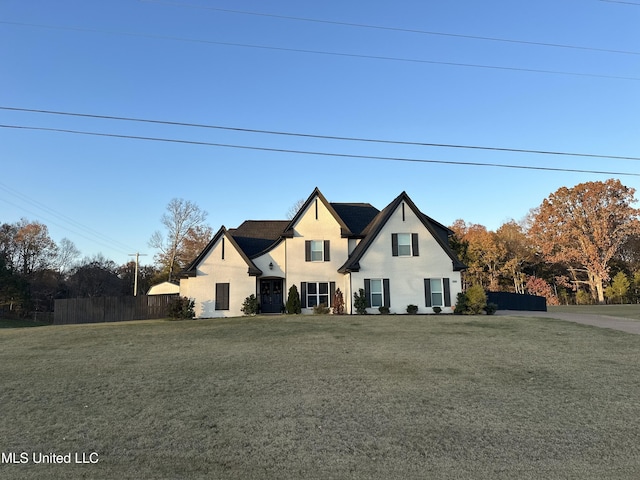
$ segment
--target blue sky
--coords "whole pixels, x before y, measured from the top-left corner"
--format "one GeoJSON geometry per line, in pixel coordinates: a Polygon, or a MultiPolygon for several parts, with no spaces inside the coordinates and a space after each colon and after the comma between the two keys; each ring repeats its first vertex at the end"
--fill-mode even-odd
{"type": "MultiPolygon", "coordinates": [[[[0,5],[0,107],[58,111],[331,136],[639,157],[640,67],[640,6],[599,0],[542,0],[535,2],[451,0],[443,3],[419,0],[351,2],[191,0],[151,1],[121,0],[1,0],[0,5]],[[485,37],[510,41],[484,40],[468,37],[485,37]]],[[[611,175],[330,157],[0,127],[0,222],[15,222],[22,217],[46,223],[55,242],[69,237],[86,257],[98,253],[124,264],[135,251],[148,254],[141,262],[151,264],[154,251],[147,244],[170,200],[175,197],[193,201],[209,213],[208,222],[213,228],[238,226],[244,219],[281,219],[294,202],[308,196],[317,185],[331,202],[365,201],[381,209],[404,190],[426,214],[447,225],[459,218],[495,229],[511,218],[519,220],[558,187],[615,177],[611,175]]],[[[453,162],[494,163],[552,168],[640,173],[639,161],[329,140],[0,110],[0,124],[184,140],[255,147],[453,162]]],[[[617,176],[627,186],[640,189],[640,176],[617,176]]]]}

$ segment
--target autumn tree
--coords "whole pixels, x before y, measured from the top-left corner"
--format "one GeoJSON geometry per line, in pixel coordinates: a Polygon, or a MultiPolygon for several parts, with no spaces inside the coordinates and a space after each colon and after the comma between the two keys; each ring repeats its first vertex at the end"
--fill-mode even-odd
{"type": "Polygon", "coordinates": [[[620,304],[624,302],[623,301],[628,294],[630,289],[631,283],[627,276],[624,272],[618,272],[614,277],[610,285],[605,288],[605,296],[610,300],[618,300],[620,304]]]}
{"type": "Polygon", "coordinates": [[[531,264],[535,262],[535,253],[528,240],[522,224],[518,223],[514,220],[510,220],[502,225],[496,232],[496,240],[498,244],[502,246],[504,256],[500,271],[503,277],[513,285],[513,289],[515,293],[522,294],[526,293],[526,285],[527,281],[525,271],[531,264]]]}
{"type": "Polygon", "coordinates": [[[469,283],[481,285],[491,291],[498,291],[500,272],[504,261],[505,247],[499,243],[495,232],[489,231],[485,226],[478,224],[467,224],[461,220],[457,220],[451,228],[454,232],[458,246],[456,249],[464,254],[459,259],[469,267],[465,274],[469,283]]]}
{"type": "Polygon", "coordinates": [[[55,243],[49,236],[48,230],[47,226],[39,222],[30,222],[23,218],[16,226],[16,230],[14,239],[15,253],[17,261],[17,267],[23,275],[27,275],[33,272],[37,269],[44,269],[50,267],[57,252],[57,247],[55,243]]]}
{"type": "Polygon", "coordinates": [[[185,253],[185,240],[188,236],[190,231],[202,226],[208,214],[192,202],[183,199],[173,198],[167,206],[167,211],[161,216],[161,222],[166,231],[164,235],[158,230],[152,236],[148,245],[159,250],[156,259],[157,263],[164,266],[168,271],[168,280],[171,281],[174,276],[174,271],[184,267],[187,260],[185,253]]]}
{"type": "Polygon", "coordinates": [[[600,303],[604,302],[604,284],[609,278],[610,262],[630,235],[640,231],[639,210],[630,206],[636,201],[634,197],[635,190],[622,185],[619,180],[611,179],[604,182],[588,182],[579,184],[572,188],[562,187],[545,199],[537,210],[529,233],[540,252],[547,261],[561,264],[584,272],[593,298],[600,303]]]}

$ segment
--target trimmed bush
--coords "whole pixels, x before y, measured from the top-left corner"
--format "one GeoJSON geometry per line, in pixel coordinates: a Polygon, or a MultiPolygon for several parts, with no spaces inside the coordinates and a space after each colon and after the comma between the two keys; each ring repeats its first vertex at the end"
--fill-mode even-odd
{"type": "Polygon", "coordinates": [[[301,314],[301,303],[299,294],[296,285],[292,285],[288,292],[288,297],[286,305],[286,314],[301,314]]]}
{"type": "Polygon", "coordinates": [[[442,308],[438,306],[434,306],[432,309],[435,315],[442,313],[442,308]]]}
{"type": "Polygon", "coordinates": [[[172,301],[169,307],[169,316],[173,319],[193,319],[195,316],[195,302],[186,297],[179,297],[172,301]]]}
{"type": "Polygon", "coordinates": [[[259,308],[259,304],[257,299],[255,295],[251,294],[250,296],[245,298],[241,311],[246,315],[257,315],[259,308]]]}
{"type": "Polygon", "coordinates": [[[332,305],[333,309],[333,314],[340,315],[344,313],[344,301],[343,294],[340,289],[341,288],[337,288],[337,289],[334,296],[332,305]]]}
{"type": "Polygon", "coordinates": [[[487,315],[494,315],[498,308],[498,305],[494,303],[486,303],[488,304],[484,307],[484,311],[485,311],[487,315]]]}
{"type": "Polygon", "coordinates": [[[406,309],[407,313],[410,314],[417,314],[418,310],[418,306],[417,305],[409,304],[406,309]]]}
{"type": "Polygon", "coordinates": [[[367,305],[367,301],[364,289],[360,288],[358,292],[354,294],[354,306],[358,315],[364,315],[368,312],[366,311],[367,305]]]}
{"type": "Polygon", "coordinates": [[[390,310],[389,307],[385,306],[380,306],[378,309],[381,315],[382,314],[389,314],[390,310]]]}
{"type": "Polygon", "coordinates": [[[324,315],[329,313],[330,309],[328,307],[325,303],[321,303],[319,304],[314,306],[313,309],[314,314],[320,314],[324,315]]]}

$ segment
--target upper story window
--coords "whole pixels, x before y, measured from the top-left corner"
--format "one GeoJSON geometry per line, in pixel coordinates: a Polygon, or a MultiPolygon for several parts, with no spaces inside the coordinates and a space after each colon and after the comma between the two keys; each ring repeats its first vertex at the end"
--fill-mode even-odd
{"type": "Polygon", "coordinates": [[[310,262],[326,262],[330,261],[330,240],[306,240],[305,243],[305,261],[310,262]]]}
{"type": "Polygon", "coordinates": [[[418,233],[392,233],[392,252],[393,256],[419,256],[418,237],[418,233]]]}

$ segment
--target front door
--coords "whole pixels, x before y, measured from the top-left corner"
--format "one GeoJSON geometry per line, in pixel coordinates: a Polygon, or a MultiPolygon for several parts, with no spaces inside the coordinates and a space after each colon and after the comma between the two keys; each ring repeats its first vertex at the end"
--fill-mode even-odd
{"type": "Polygon", "coordinates": [[[281,313],[283,307],[282,284],[282,279],[261,279],[260,284],[260,293],[261,313],[281,313]]]}

